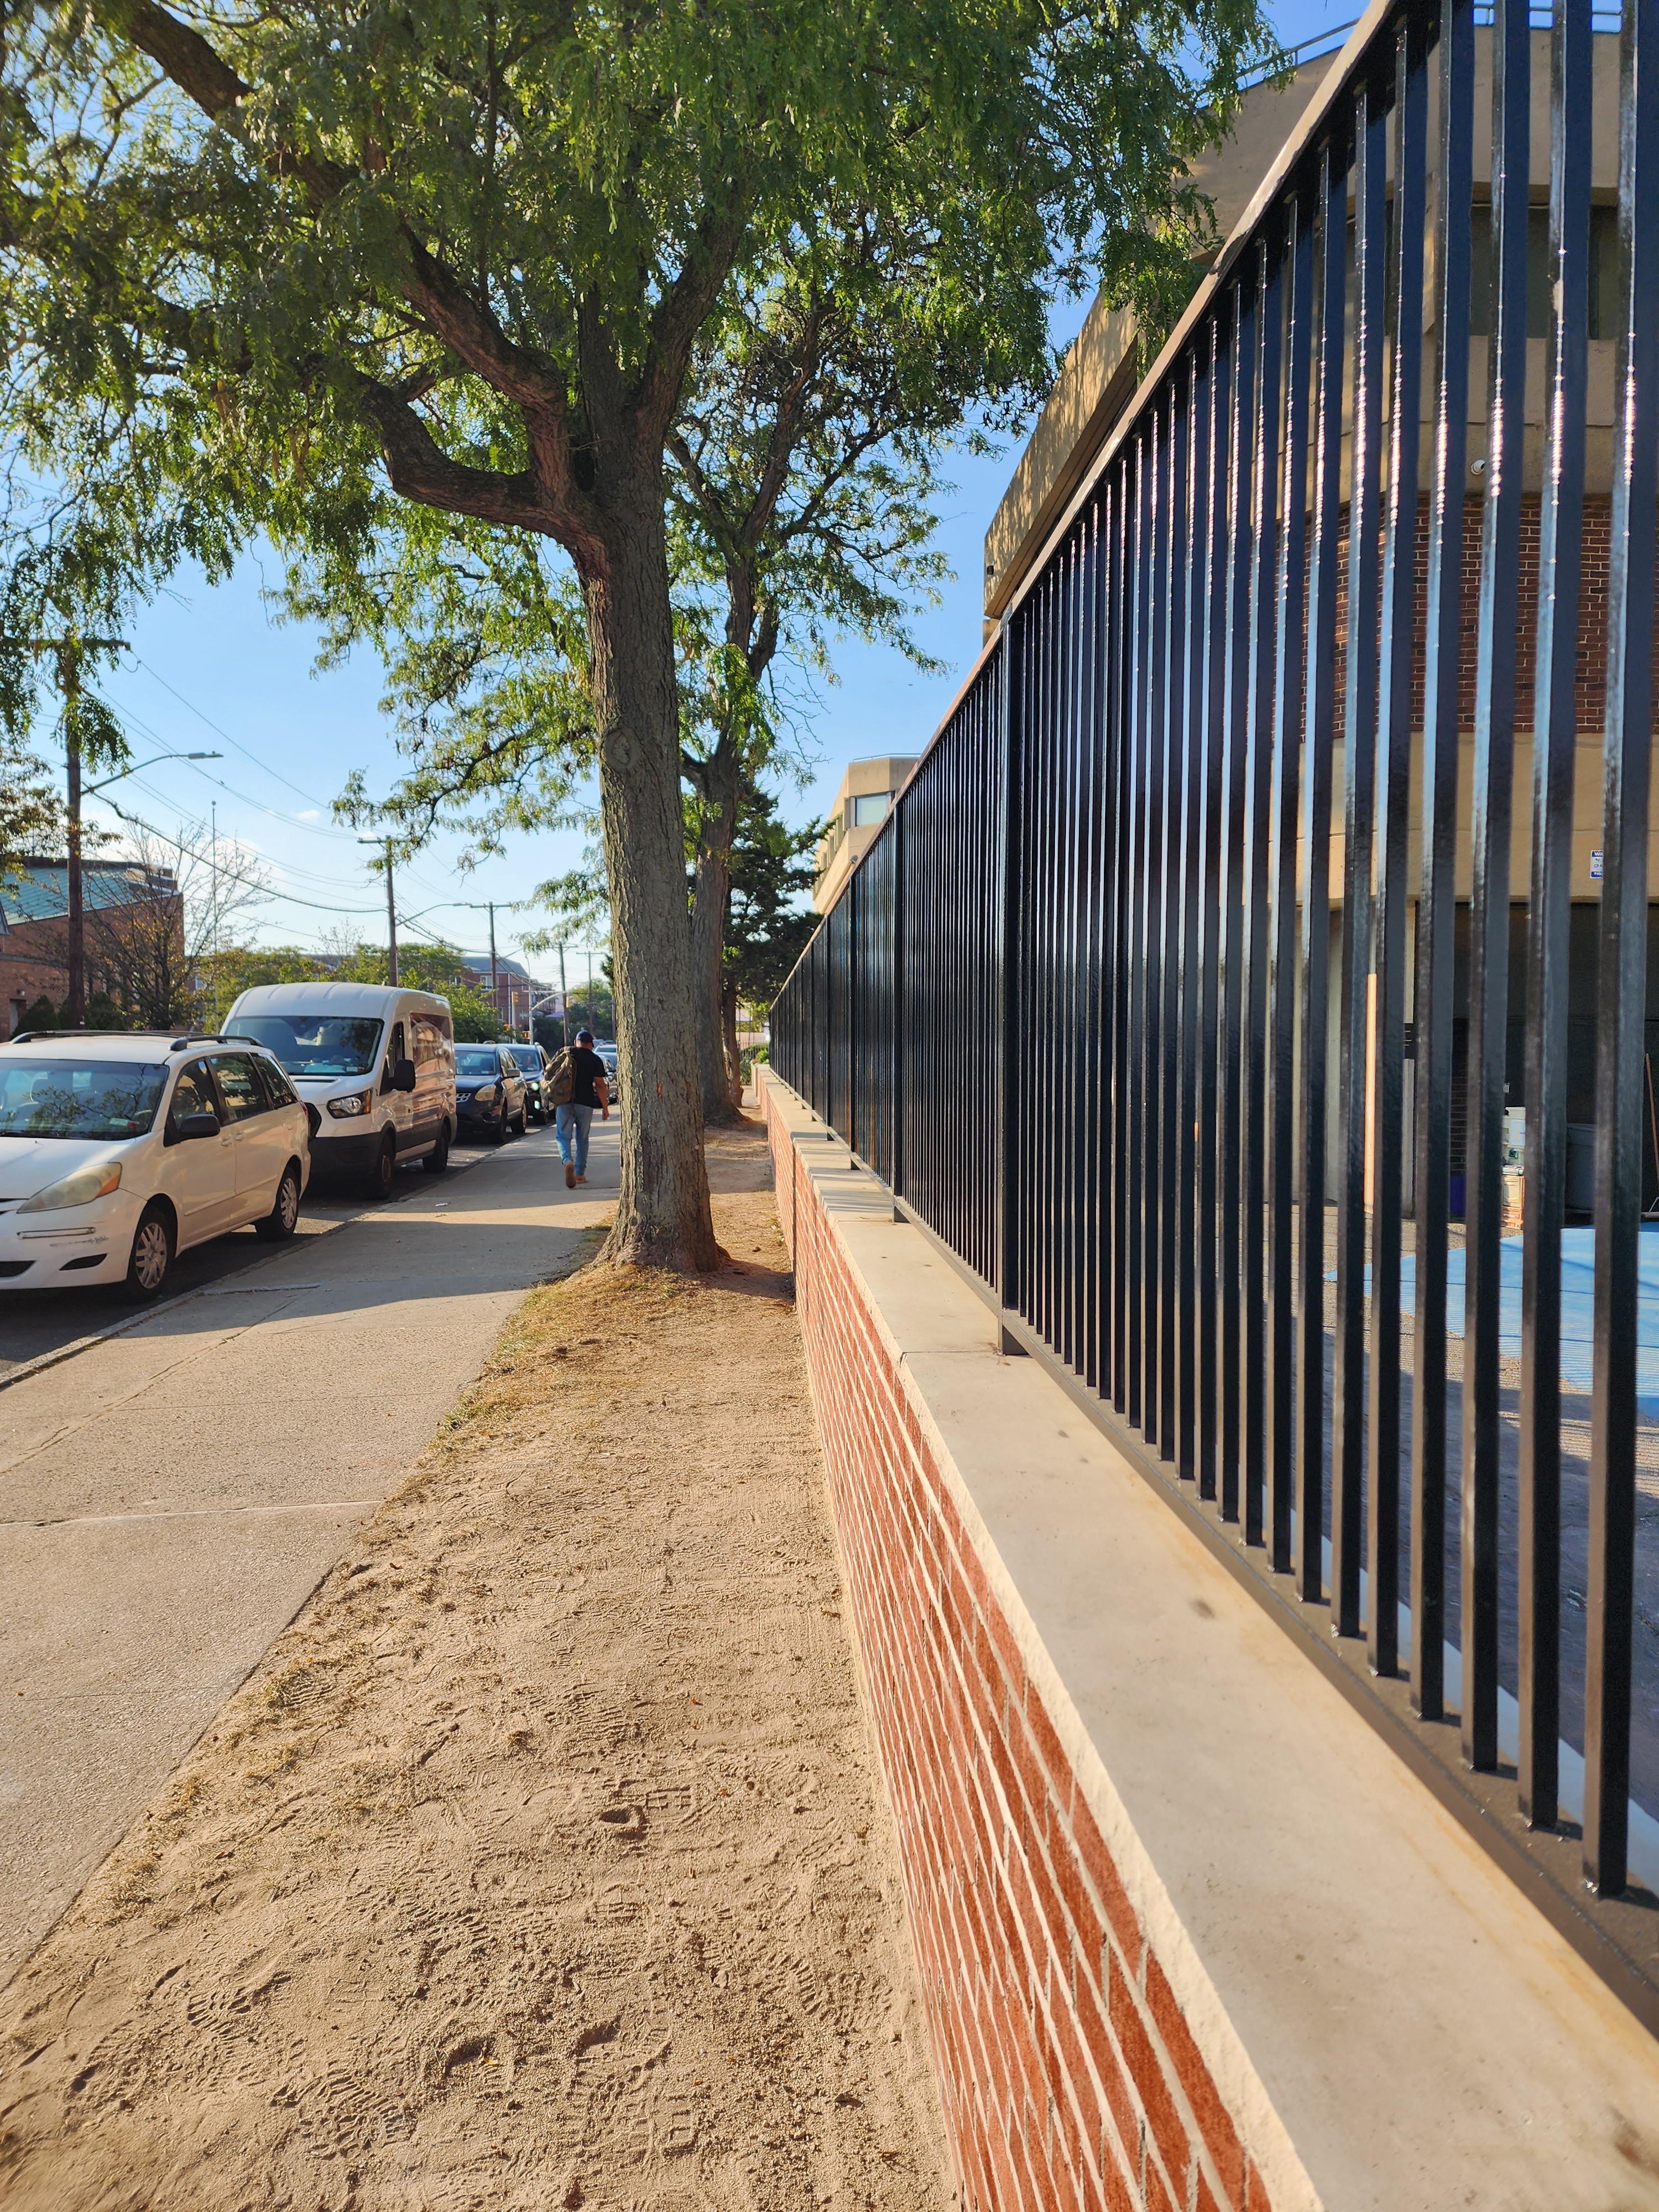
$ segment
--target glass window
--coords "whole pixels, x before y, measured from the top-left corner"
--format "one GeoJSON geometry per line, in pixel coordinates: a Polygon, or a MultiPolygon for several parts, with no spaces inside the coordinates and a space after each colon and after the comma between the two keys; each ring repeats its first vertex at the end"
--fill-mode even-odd
{"type": "Polygon", "coordinates": [[[266,1095],[269,1103],[275,1109],[297,1103],[297,1095],[280,1069],[270,1060],[254,1056],[252,1063],[266,1095]]]}
{"type": "Polygon", "coordinates": [[[400,1060],[409,1056],[405,1041],[404,1025],[401,1023],[393,1024],[387,1055],[388,1060],[393,1066],[400,1060]]]}
{"type": "Polygon", "coordinates": [[[0,1135],[117,1141],[144,1134],[150,1129],[167,1082],[167,1066],[94,1061],[77,1058],[48,1058],[9,1050],[0,1056],[0,1135]]]}
{"type": "Polygon", "coordinates": [[[527,1045],[519,1044],[510,1048],[512,1055],[522,1071],[533,1078],[539,1079],[544,1071],[539,1048],[532,1044],[527,1045]]]}
{"type": "Polygon", "coordinates": [[[210,1113],[216,1121],[220,1118],[218,1103],[206,1065],[197,1061],[182,1070],[174,1090],[168,1116],[169,1131],[176,1132],[184,1117],[197,1113],[210,1113]]]}
{"type": "Polygon", "coordinates": [[[376,1066],[383,1024],[376,1018],[297,1014],[258,1014],[240,1018],[238,1030],[268,1049],[291,1076],[328,1077],[371,1073],[376,1066]]]}
{"type": "Polygon", "coordinates": [[[884,820],[890,804],[890,793],[884,793],[857,794],[853,800],[853,821],[855,827],[871,826],[884,820]]]}
{"type": "Polygon", "coordinates": [[[214,1066],[228,1120],[234,1123],[249,1119],[270,1110],[251,1057],[239,1054],[225,1054],[216,1057],[214,1066]]]}

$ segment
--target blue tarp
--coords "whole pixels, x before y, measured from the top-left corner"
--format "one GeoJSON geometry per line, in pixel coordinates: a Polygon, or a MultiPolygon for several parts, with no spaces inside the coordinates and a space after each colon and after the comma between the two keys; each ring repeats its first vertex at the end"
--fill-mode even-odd
{"type": "MultiPolygon", "coordinates": [[[[1563,1230],[1560,1376],[1568,1387],[1589,1392],[1593,1382],[1594,1306],[1594,1230],[1581,1225],[1563,1230]]],[[[1659,1418],[1659,1232],[1647,1231],[1638,1239],[1638,1391],[1642,1412],[1659,1418]]],[[[1500,1342],[1504,1354],[1520,1357],[1522,1257],[1522,1239],[1514,1236],[1501,1241],[1500,1342]]],[[[1454,1248],[1448,1257],[1448,1327],[1460,1337],[1464,1332],[1465,1250],[1454,1248]]],[[[1408,1255],[1402,1266],[1402,1312],[1414,1312],[1415,1265],[1408,1255]]]]}

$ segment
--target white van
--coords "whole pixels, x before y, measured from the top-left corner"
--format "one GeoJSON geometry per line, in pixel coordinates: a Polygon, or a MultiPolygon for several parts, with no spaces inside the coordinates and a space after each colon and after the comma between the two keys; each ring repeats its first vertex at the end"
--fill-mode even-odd
{"type": "Polygon", "coordinates": [[[428,992],[350,982],[309,981],[254,987],[239,994],[223,1023],[224,1034],[246,1036],[267,1049],[287,1072],[306,1105],[311,1126],[311,1161],[314,1178],[362,1185],[372,1196],[388,1196],[397,1166],[419,1159],[428,1174],[444,1172],[458,1122],[453,1024],[448,1001],[428,992]]]}

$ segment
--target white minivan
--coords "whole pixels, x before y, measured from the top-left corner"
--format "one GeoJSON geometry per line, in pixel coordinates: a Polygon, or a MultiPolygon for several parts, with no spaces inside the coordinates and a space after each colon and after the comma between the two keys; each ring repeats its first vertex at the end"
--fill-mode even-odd
{"type": "Polygon", "coordinates": [[[443,1173],[458,1124],[453,1023],[447,1000],[423,991],[351,982],[308,981],[249,988],[237,997],[224,1021],[225,1034],[246,1036],[264,1048],[287,1072],[305,1103],[311,1125],[311,1161],[314,1178],[362,1187],[372,1196],[389,1196],[397,1167],[419,1159],[428,1173],[443,1173]]]}
{"type": "Polygon", "coordinates": [[[22,1291],[123,1282],[130,1297],[146,1301],[161,1293],[176,1253],[252,1223],[267,1240],[293,1236],[309,1170],[307,1115],[293,1086],[270,1056],[242,1041],[217,1036],[112,1034],[83,1031],[24,1033],[0,1046],[0,1291],[22,1291]]]}

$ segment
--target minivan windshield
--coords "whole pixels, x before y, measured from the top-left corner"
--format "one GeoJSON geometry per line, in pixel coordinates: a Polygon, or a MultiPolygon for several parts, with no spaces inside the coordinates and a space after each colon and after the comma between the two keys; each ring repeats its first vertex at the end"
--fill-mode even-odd
{"type": "Polygon", "coordinates": [[[456,1066],[459,1074],[473,1077],[495,1075],[501,1072],[495,1046],[476,1047],[458,1046],[456,1049],[456,1066]]]}
{"type": "Polygon", "coordinates": [[[520,1068],[526,1073],[539,1078],[543,1073],[543,1064],[539,1048],[533,1045],[516,1045],[510,1048],[520,1068]]]}
{"type": "Polygon", "coordinates": [[[167,1066],[72,1058],[21,1056],[9,1052],[0,1061],[0,1136],[113,1142],[137,1137],[149,1132],[167,1079],[167,1066]]]}
{"type": "Polygon", "coordinates": [[[266,1048],[290,1074],[300,1077],[323,1078],[368,1074],[378,1064],[382,1024],[378,1018],[297,1012],[241,1016],[235,1019],[235,1034],[252,1038],[266,1048]]]}

